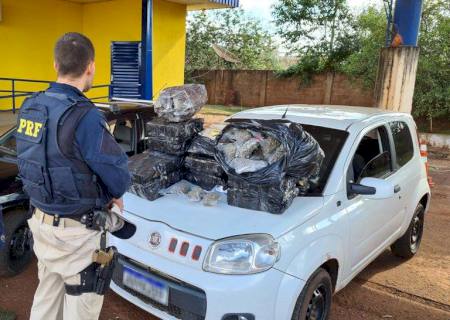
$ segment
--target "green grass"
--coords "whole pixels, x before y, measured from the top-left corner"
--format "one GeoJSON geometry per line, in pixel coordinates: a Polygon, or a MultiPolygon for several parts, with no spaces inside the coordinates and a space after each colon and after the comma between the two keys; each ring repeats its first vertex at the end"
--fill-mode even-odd
{"type": "Polygon", "coordinates": [[[0,311],[0,320],[14,320],[16,319],[16,315],[14,313],[5,311],[4,312],[1,308],[0,311]]]}
{"type": "Polygon", "coordinates": [[[248,109],[249,108],[234,106],[213,105],[206,105],[201,109],[201,113],[203,114],[210,115],[218,115],[229,116],[235,113],[248,109]]]}
{"type": "MultiPolygon", "coordinates": [[[[439,134],[450,135],[450,129],[440,128],[438,128],[432,131],[433,134],[439,134]]],[[[429,130],[429,128],[424,126],[418,126],[419,132],[426,133],[430,133],[429,130]]]]}
{"type": "Polygon", "coordinates": [[[435,132],[434,133],[449,135],[450,135],[450,129],[441,129],[443,130],[438,130],[435,132]]]}

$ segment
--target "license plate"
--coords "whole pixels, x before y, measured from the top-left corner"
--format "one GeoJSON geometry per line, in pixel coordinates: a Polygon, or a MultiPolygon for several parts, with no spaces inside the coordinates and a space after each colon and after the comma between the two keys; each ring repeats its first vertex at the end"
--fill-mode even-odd
{"type": "Polygon", "coordinates": [[[152,275],[143,274],[135,270],[128,267],[124,266],[123,271],[123,284],[127,287],[163,305],[167,306],[169,297],[169,289],[167,285],[159,280],[151,276],[152,275]]]}

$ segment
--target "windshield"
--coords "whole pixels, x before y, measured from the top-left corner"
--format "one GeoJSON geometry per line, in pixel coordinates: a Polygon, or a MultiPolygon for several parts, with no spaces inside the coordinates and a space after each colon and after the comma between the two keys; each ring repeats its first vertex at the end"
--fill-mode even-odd
{"type": "Polygon", "coordinates": [[[302,125],[304,129],[314,137],[321,147],[325,154],[325,157],[322,164],[319,175],[319,178],[316,184],[312,184],[308,194],[322,194],[334,165],[349,134],[345,131],[323,127],[308,125],[302,125]]]}
{"type": "MultiPolygon", "coordinates": [[[[302,125],[306,131],[312,135],[320,145],[325,154],[325,157],[322,164],[317,182],[317,183],[311,185],[309,192],[310,195],[315,194],[321,194],[325,187],[330,174],[342,148],[349,134],[345,131],[323,127],[308,125],[302,125]]],[[[15,128],[12,128],[0,137],[0,150],[15,156],[16,152],[15,128]]],[[[114,126],[114,121],[109,123],[114,126]]]]}

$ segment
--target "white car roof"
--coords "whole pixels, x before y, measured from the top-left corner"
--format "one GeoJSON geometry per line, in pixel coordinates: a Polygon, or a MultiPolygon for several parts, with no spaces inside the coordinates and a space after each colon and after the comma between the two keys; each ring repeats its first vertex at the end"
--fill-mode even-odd
{"type": "Polygon", "coordinates": [[[406,115],[376,108],[344,106],[324,105],[281,105],[275,106],[252,109],[240,112],[232,116],[233,119],[255,119],[268,120],[281,119],[286,112],[285,119],[293,122],[310,125],[332,128],[340,130],[346,130],[355,123],[361,122],[373,118],[379,118],[387,115],[391,116],[406,115]]]}

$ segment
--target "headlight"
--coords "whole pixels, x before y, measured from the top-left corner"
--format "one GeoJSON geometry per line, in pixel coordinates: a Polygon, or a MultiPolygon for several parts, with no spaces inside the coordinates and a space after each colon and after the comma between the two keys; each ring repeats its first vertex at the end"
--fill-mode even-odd
{"type": "Polygon", "coordinates": [[[279,258],[280,254],[280,248],[278,243],[274,241],[272,236],[265,234],[255,234],[253,235],[246,235],[229,238],[215,242],[209,249],[204,262],[203,269],[209,272],[225,274],[251,274],[265,271],[271,268],[279,258]]]}

